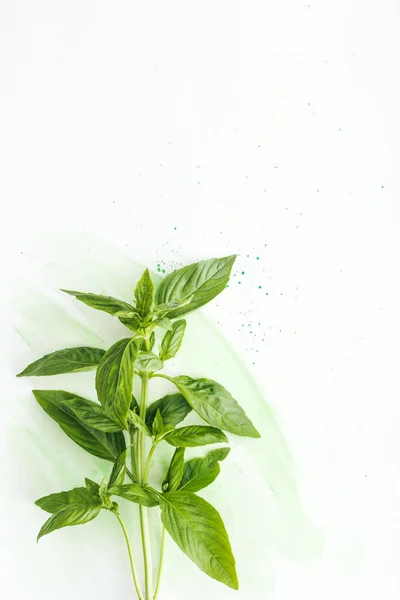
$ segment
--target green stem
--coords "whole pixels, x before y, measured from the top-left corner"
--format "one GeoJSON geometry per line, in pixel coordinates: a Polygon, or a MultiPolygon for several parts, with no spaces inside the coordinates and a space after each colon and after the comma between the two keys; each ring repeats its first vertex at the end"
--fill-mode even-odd
{"type": "Polygon", "coordinates": [[[162,529],[162,533],[160,551],[160,555],[158,571],[156,585],[153,600],[156,600],[159,590],[160,586],[164,560],[165,538],[165,528],[163,525],[162,529]]]}
{"type": "Polygon", "coordinates": [[[117,511],[113,511],[115,515],[121,526],[125,539],[128,551],[131,569],[132,574],[135,587],[139,600],[144,600],[142,593],[139,586],[138,580],[137,573],[133,557],[131,546],[126,528],[124,523],[120,515],[117,511]]]}
{"type": "Polygon", "coordinates": [[[147,484],[149,473],[151,461],[152,457],[157,446],[157,443],[153,443],[153,444],[148,455],[145,467],[142,484],[143,486],[147,484]]]}
{"type": "MultiPolygon", "coordinates": [[[[146,593],[145,600],[152,600],[153,595],[152,590],[153,585],[152,578],[152,567],[151,550],[149,530],[147,508],[140,504],[139,508],[141,536],[142,542],[145,577],[145,591],[146,593]]],[[[138,433],[138,470],[138,481],[141,486],[144,480],[144,434],[140,431],[138,433]]],[[[142,386],[140,404],[140,416],[145,422],[146,410],[146,406],[148,382],[148,375],[142,375],[142,386]]],[[[146,350],[149,346],[148,342],[146,339],[146,350]]]]}

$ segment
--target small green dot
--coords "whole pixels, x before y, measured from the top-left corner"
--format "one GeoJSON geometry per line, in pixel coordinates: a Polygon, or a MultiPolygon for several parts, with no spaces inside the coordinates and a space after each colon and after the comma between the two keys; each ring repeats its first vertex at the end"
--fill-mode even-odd
{"type": "Polygon", "coordinates": [[[240,273],[243,275],[246,273],[243,271],[240,273]]]}
{"type": "Polygon", "coordinates": [[[157,271],[160,272],[161,272],[161,270],[158,266],[157,271]]]}
{"type": "Polygon", "coordinates": [[[241,281],[239,281],[238,284],[241,284],[241,281]]]}
{"type": "Polygon", "coordinates": [[[256,257],[256,260],[259,260],[260,258],[261,257],[256,257]]]}
{"type": "Polygon", "coordinates": [[[162,269],[162,273],[165,273],[167,271],[164,269],[162,269]]]}
{"type": "Polygon", "coordinates": [[[381,188],[383,189],[384,187],[382,184],[381,188]]]}
{"type": "Polygon", "coordinates": [[[257,287],[260,289],[263,287],[260,285],[257,287]]]}

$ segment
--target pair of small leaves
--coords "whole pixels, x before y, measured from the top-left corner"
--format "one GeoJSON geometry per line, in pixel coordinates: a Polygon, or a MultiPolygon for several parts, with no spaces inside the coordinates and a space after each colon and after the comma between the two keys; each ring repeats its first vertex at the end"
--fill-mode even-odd
{"type": "Polygon", "coordinates": [[[64,391],[48,390],[34,390],[33,393],[39,404],[43,409],[53,420],[57,422],[66,435],[89,453],[109,461],[114,462],[117,457],[126,447],[124,437],[122,432],[111,432],[99,431],[88,424],[90,421],[85,421],[78,416],[80,410],[82,416],[83,412],[82,406],[90,402],[73,394],[64,391]]]}
{"type": "MultiPolygon", "coordinates": [[[[35,504],[52,515],[45,523],[42,527],[38,535],[38,540],[45,535],[64,527],[77,525],[86,523],[94,519],[99,513],[102,507],[102,503],[99,496],[86,488],[81,487],[69,491],[51,495],[41,498],[35,502],[35,504]]],[[[90,483],[96,485],[93,481],[90,483]]]]}
{"type": "MultiPolygon", "coordinates": [[[[152,311],[152,315],[173,319],[193,311],[215,298],[226,287],[236,255],[226,257],[201,261],[184,267],[166,276],[159,286],[155,296],[155,306],[152,311]]],[[[69,290],[62,290],[94,309],[100,310],[117,317],[130,329],[137,330],[141,324],[141,318],[146,317],[151,311],[154,290],[152,281],[148,270],[146,269],[138,283],[135,290],[136,307],[124,301],[108,296],[69,290]]]]}
{"type": "Polygon", "coordinates": [[[208,486],[216,479],[220,472],[219,462],[224,460],[230,452],[230,448],[220,448],[211,451],[204,457],[193,458],[185,462],[184,457],[185,448],[177,448],[173,456],[166,476],[162,486],[163,491],[175,491],[179,489],[185,491],[196,492],[208,486]]]}
{"type": "Polygon", "coordinates": [[[129,414],[129,419],[135,427],[142,431],[145,435],[149,436],[154,435],[159,435],[163,429],[174,427],[186,418],[192,409],[182,394],[177,393],[164,396],[147,407],[145,424],[138,414],[139,408],[136,401],[131,406],[131,410],[129,414]]]}

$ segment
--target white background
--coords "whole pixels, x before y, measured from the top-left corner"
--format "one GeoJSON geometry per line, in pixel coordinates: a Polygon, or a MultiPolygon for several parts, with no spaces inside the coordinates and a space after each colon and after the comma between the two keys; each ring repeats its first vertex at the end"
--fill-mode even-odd
{"type": "MultiPolygon", "coordinates": [[[[296,461],[301,498],[326,539],[323,555],[305,567],[283,559],[278,562],[274,600],[296,597],[351,600],[399,597],[400,520],[398,339],[399,335],[398,237],[400,188],[394,167],[399,161],[399,4],[394,1],[240,1],[169,2],[2,0],[0,4],[0,186],[1,202],[2,318],[5,395],[19,393],[12,375],[19,367],[10,297],[23,291],[17,273],[28,272],[39,244],[48,264],[61,264],[75,240],[90,239],[87,252],[95,252],[100,238],[117,246],[155,270],[160,260],[165,268],[203,258],[239,252],[237,273],[221,312],[211,306],[207,313],[246,361],[275,410],[296,461]]],[[[2,492],[2,588],[10,598],[80,597],[105,598],[114,592],[106,578],[97,584],[95,562],[88,571],[70,561],[64,579],[52,577],[51,549],[33,570],[30,555],[7,543],[18,520],[4,474],[2,492]]],[[[177,588],[170,598],[195,598],[199,590],[186,592],[177,588]]],[[[2,436],[2,464],[7,464],[11,450],[2,436]]],[[[5,469],[8,478],[18,479],[19,473],[5,469]]],[[[253,598],[244,588],[236,597],[253,598]]],[[[82,279],[88,263],[82,254],[82,279]]],[[[268,597],[260,588],[256,598],[268,597]]],[[[32,553],[44,551],[32,544],[32,553]]]]}

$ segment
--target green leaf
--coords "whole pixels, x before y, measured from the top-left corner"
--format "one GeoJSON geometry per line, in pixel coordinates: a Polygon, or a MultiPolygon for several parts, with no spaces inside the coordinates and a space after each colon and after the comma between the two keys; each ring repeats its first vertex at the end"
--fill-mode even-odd
{"type": "Polygon", "coordinates": [[[172,321],[167,317],[158,317],[154,322],[155,325],[166,330],[171,330],[173,326],[172,321]]]}
{"type": "Polygon", "coordinates": [[[99,495],[101,500],[103,504],[107,506],[110,504],[109,497],[110,495],[108,491],[107,478],[108,477],[103,477],[103,478],[100,483],[99,488],[99,495]]]}
{"type": "Polygon", "coordinates": [[[125,441],[122,432],[114,433],[105,433],[94,429],[80,421],[68,406],[68,401],[78,397],[75,395],[64,391],[42,390],[34,390],[33,393],[39,404],[43,409],[53,420],[57,422],[66,435],[88,452],[93,455],[113,462],[121,451],[125,448],[125,441]]]}
{"type": "Polygon", "coordinates": [[[101,509],[101,503],[97,504],[79,505],[72,505],[52,515],[45,523],[42,527],[38,535],[37,540],[55,530],[68,526],[73,526],[87,523],[95,518],[99,513],[101,509]]]}
{"type": "Polygon", "coordinates": [[[121,314],[118,315],[119,321],[132,332],[137,333],[138,331],[141,327],[141,319],[139,315],[134,313],[126,313],[124,316],[121,314]]]}
{"type": "Polygon", "coordinates": [[[162,488],[164,492],[170,491],[168,492],[176,491],[179,487],[182,478],[184,466],[184,458],[185,448],[177,448],[174,453],[165,479],[162,485],[162,488]]]}
{"type": "Polygon", "coordinates": [[[164,365],[162,361],[155,354],[151,352],[140,352],[137,357],[135,363],[135,370],[141,373],[153,373],[162,369],[163,369],[164,365]]]}
{"type": "Polygon", "coordinates": [[[193,379],[187,376],[180,376],[173,378],[168,378],[174,382],[178,389],[184,396],[188,402],[197,413],[201,417],[210,424],[237,435],[257,438],[261,436],[246,415],[244,411],[237,402],[225,388],[214,380],[202,378],[198,379],[193,379]]]}
{"type": "Polygon", "coordinates": [[[155,333],[156,332],[152,331],[149,340],[149,346],[150,350],[152,350],[154,346],[156,340],[155,333]]]}
{"type": "Polygon", "coordinates": [[[142,316],[146,316],[150,311],[153,302],[154,286],[148,269],[146,269],[143,274],[136,287],[134,293],[136,301],[136,307],[139,312],[142,316]]]}
{"type": "Polygon", "coordinates": [[[143,487],[136,483],[130,483],[122,485],[113,487],[109,489],[109,493],[123,498],[132,502],[140,504],[144,506],[151,507],[157,506],[159,502],[156,495],[149,489],[143,487]]]}
{"type": "Polygon", "coordinates": [[[146,423],[151,429],[157,410],[159,410],[163,419],[164,426],[171,425],[175,426],[182,421],[190,413],[192,409],[182,394],[174,394],[165,396],[149,405],[146,412],[146,423]]]}
{"type": "Polygon", "coordinates": [[[174,302],[181,303],[190,298],[190,300],[187,304],[172,310],[167,313],[168,318],[175,318],[188,313],[206,304],[224,290],[229,280],[231,270],[236,257],[235,255],[227,257],[202,261],[182,268],[166,276],[161,283],[156,294],[156,305],[174,302]]]}
{"type": "Polygon", "coordinates": [[[222,431],[214,427],[206,426],[188,426],[176,429],[166,434],[163,438],[163,440],[176,447],[193,447],[206,445],[210,444],[228,442],[228,439],[222,431]]]}
{"type": "Polygon", "coordinates": [[[85,478],[85,484],[86,488],[90,493],[98,496],[99,494],[99,484],[95,482],[88,478],[85,478]]]}
{"type": "Polygon", "coordinates": [[[161,346],[160,355],[160,359],[164,361],[174,357],[177,353],[182,343],[186,327],[186,321],[183,319],[173,323],[172,330],[166,332],[162,341],[161,346]]]}
{"type": "Polygon", "coordinates": [[[114,421],[109,418],[100,404],[79,397],[77,398],[73,398],[65,402],[79,419],[83,423],[97,430],[105,432],[114,432],[121,431],[122,427],[114,421]]]}
{"type": "Polygon", "coordinates": [[[135,339],[131,338],[125,338],[115,343],[105,354],[98,367],[96,375],[96,388],[100,402],[108,416],[124,428],[126,428],[126,420],[132,398],[134,364],[137,353],[137,343],[135,339]]]}
{"type": "Polygon", "coordinates": [[[85,506],[89,504],[99,504],[100,502],[99,498],[93,500],[93,494],[85,487],[81,487],[66,491],[65,491],[48,495],[37,500],[35,504],[44,510],[52,514],[54,514],[73,505],[78,505],[85,506]]]}
{"type": "Polygon", "coordinates": [[[225,527],[219,513],[208,502],[192,493],[188,492],[175,491],[166,493],[160,497],[161,519],[166,529],[173,539],[185,554],[203,571],[211,577],[234,589],[238,589],[238,581],[235,566],[235,561],[225,527]]]}
{"type": "Polygon", "coordinates": [[[129,416],[129,421],[140,431],[146,435],[151,437],[151,433],[149,429],[140,416],[134,411],[130,411],[129,416]]]}
{"type": "Polygon", "coordinates": [[[182,302],[172,302],[159,304],[153,308],[152,313],[154,315],[165,315],[174,311],[188,304],[190,300],[190,298],[182,302]]]}
{"type": "Polygon", "coordinates": [[[195,458],[185,462],[179,489],[192,492],[196,492],[206,487],[212,483],[220,473],[220,468],[219,461],[223,461],[231,450],[228,448],[219,448],[210,452],[203,458],[195,458]]]}
{"type": "Polygon", "coordinates": [[[126,470],[126,459],[127,453],[131,448],[130,446],[129,448],[120,453],[117,458],[115,462],[109,478],[108,484],[108,488],[116,487],[121,486],[124,482],[126,470]]]}
{"type": "Polygon", "coordinates": [[[26,367],[17,377],[30,376],[47,376],[93,370],[98,364],[105,353],[102,349],[87,347],[76,347],[74,348],[67,348],[50,353],[37,360],[26,367]]]}
{"type": "Polygon", "coordinates": [[[155,436],[159,435],[163,430],[164,426],[164,422],[163,419],[161,415],[160,409],[158,409],[152,425],[152,434],[155,436]]]}
{"type": "Polygon", "coordinates": [[[134,306],[113,297],[88,293],[84,293],[76,291],[62,289],[61,291],[73,296],[80,301],[92,308],[106,312],[111,315],[118,315],[118,313],[135,313],[137,312],[134,306]]]}

